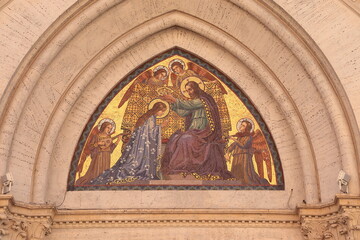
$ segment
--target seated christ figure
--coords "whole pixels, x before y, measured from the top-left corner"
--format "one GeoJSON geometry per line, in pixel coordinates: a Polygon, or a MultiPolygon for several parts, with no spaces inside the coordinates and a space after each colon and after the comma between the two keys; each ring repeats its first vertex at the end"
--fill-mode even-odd
{"type": "Polygon", "coordinates": [[[218,107],[212,96],[203,91],[195,81],[190,81],[185,84],[185,89],[190,99],[186,100],[177,99],[171,95],[165,95],[162,99],[169,102],[172,110],[180,116],[185,118],[185,132],[179,130],[172,134],[167,144],[162,158],[161,169],[164,176],[178,174],[198,176],[202,179],[209,179],[214,180],[218,179],[223,180],[233,178],[232,174],[227,170],[224,154],[225,143],[222,137],[222,132],[218,107]]]}

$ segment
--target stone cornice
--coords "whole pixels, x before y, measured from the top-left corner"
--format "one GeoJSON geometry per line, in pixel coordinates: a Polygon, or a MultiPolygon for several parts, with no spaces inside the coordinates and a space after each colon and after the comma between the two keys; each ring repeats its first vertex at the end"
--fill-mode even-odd
{"type": "Polygon", "coordinates": [[[339,194],[340,195],[336,195],[334,202],[330,203],[323,204],[305,205],[298,205],[297,209],[299,216],[310,216],[308,217],[315,216],[319,217],[322,216],[327,216],[331,215],[336,214],[342,211],[342,209],[349,208],[360,209],[360,197],[356,196],[347,195],[339,194]]]}
{"type": "Polygon", "coordinates": [[[29,204],[18,202],[17,203],[11,195],[0,195],[0,208],[3,209],[7,209],[7,211],[15,216],[18,216],[26,218],[40,218],[38,219],[45,218],[53,218],[55,214],[57,208],[46,205],[33,204],[29,204]]]}
{"type": "Polygon", "coordinates": [[[11,195],[0,195],[0,237],[8,235],[10,240],[19,235],[24,238],[35,239],[43,239],[46,235],[50,234],[52,229],[107,228],[139,227],[143,228],[164,227],[238,227],[267,228],[299,228],[305,239],[345,239],[349,240],[358,239],[360,232],[359,218],[360,214],[360,196],[337,195],[332,203],[312,205],[300,205],[295,210],[275,209],[203,209],[58,209],[53,206],[29,204],[15,202],[11,195]]]}
{"type": "Polygon", "coordinates": [[[58,209],[54,206],[17,203],[10,195],[0,195],[0,236],[9,236],[9,239],[15,239],[17,235],[27,239],[42,239],[47,235],[51,233],[51,229],[108,228],[134,228],[139,227],[143,228],[164,227],[235,227],[270,228],[299,228],[305,239],[344,239],[351,240],[358,239],[360,232],[359,218],[360,214],[360,197],[347,195],[337,195],[332,203],[312,205],[300,205],[294,210],[263,210],[229,209],[80,209],[58,209]]]}
{"type": "Polygon", "coordinates": [[[360,211],[360,197],[345,195],[337,195],[333,203],[313,205],[304,205],[298,206],[296,210],[256,210],[228,209],[105,209],[107,210],[93,209],[74,210],[66,209],[58,209],[52,206],[18,203],[14,201],[13,197],[8,195],[2,195],[0,198],[0,206],[2,218],[8,216],[26,221],[45,221],[51,223],[52,227],[57,228],[86,227],[145,226],[168,225],[181,226],[196,225],[221,226],[219,225],[236,226],[252,226],[265,227],[269,225],[281,227],[299,227],[302,218],[322,218],[331,217],[342,213],[347,209],[357,210],[360,211]]]}
{"type": "Polygon", "coordinates": [[[186,209],[179,210],[169,209],[162,209],[160,210],[127,210],[99,212],[89,212],[89,210],[83,210],[79,212],[73,212],[70,216],[67,211],[63,211],[57,215],[54,220],[54,228],[61,228],[75,225],[78,227],[88,227],[89,225],[105,227],[107,226],[114,227],[118,227],[139,226],[143,227],[150,226],[189,226],[193,225],[202,226],[231,226],[262,227],[278,225],[284,227],[299,227],[299,219],[292,211],[243,211],[224,209],[219,210],[201,209],[194,210],[186,209]]]}
{"type": "Polygon", "coordinates": [[[95,227],[136,227],[171,226],[209,226],[266,227],[299,227],[300,221],[295,211],[289,210],[250,210],[228,209],[119,209],[101,210],[97,209],[81,210],[56,209],[55,207],[40,205],[18,203],[10,196],[0,196],[0,208],[5,216],[14,216],[21,218],[25,221],[44,221],[51,222],[52,228],[95,227]]]}

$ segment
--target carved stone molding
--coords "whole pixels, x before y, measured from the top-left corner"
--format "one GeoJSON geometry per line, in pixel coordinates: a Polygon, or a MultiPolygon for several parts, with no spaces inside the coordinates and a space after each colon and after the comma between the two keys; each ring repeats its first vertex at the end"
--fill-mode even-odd
{"type": "Polygon", "coordinates": [[[353,238],[354,239],[360,239],[360,206],[352,207],[354,206],[348,206],[344,208],[345,215],[348,219],[348,229],[349,233],[353,238]]]}
{"type": "Polygon", "coordinates": [[[343,2],[358,14],[360,15],[360,0],[342,0],[343,2]]]}
{"type": "Polygon", "coordinates": [[[14,240],[21,239],[34,240],[38,240],[42,239],[47,235],[51,233],[51,221],[47,218],[37,219],[33,217],[16,217],[10,213],[11,214],[5,214],[6,217],[3,216],[0,221],[0,239],[7,239],[14,240]]]}
{"type": "Polygon", "coordinates": [[[315,239],[313,240],[320,239],[318,240],[327,239],[335,239],[339,240],[341,239],[348,240],[353,239],[349,230],[348,221],[349,223],[349,217],[345,216],[341,214],[337,214],[334,216],[324,218],[302,217],[301,230],[305,239],[315,239]]]}
{"type": "Polygon", "coordinates": [[[11,197],[7,196],[0,196],[0,240],[4,239],[15,240],[19,240],[23,239],[30,240],[39,240],[43,238],[51,233],[52,217],[49,213],[49,208],[45,209],[41,207],[30,208],[22,206],[16,205],[11,197]]]}
{"type": "Polygon", "coordinates": [[[311,206],[300,209],[301,225],[301,230],[305,239],[318,240],[326,239],[343,240],[352,240],[359,239],[360,229],[359,223],[360,215],[360,198],[345,196],[338,196],[334,204],[321,206],[311,206]]]}
{"type": "Polygon", "coordinates": [[[338,195],[333,203],[318,205],[301,205],[295,211],[289,210],[250,210],[228,209],[128,209],[106,210],[59,210],[54,207],[15,203],[11,196],[0,195],[0,239],[21,240],[39,240],[50,234],[52,229],[61,229],[122,228],[128,228],[179,227],[232,227],[247,228],[251,227],[262,228],[297,228],[302,232],[304,239],[315,240],[331,239],[336,240],[353,240],[360,239],[360,196],[338,195]]]}

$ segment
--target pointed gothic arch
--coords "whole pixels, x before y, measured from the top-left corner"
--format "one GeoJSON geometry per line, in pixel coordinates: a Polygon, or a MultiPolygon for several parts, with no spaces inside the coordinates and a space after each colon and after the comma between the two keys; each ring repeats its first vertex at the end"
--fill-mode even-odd
{"type": "MultiPolygon", "coordinates": [[[[279,151],[283,151],[287,141],[292,146],[287,168],[294,171],[301,182],[290,186],[285,191],[288,195],[293,186],[300,191],[297,201],[305,197],[308,202],[329,201],[337,191],[336,183],[328,184],[339,169],[343,168],[353,176],[357,175],[357,152],[354,119],[336,75],[318,48],[309,37],[277,4],[270,1],[252,2],[215,1],[205,8],[212,8],[218,4],[225,6],[231,16],[241,17],[241,30],[250,30],[247,35],[233,30],[237,25],[231,21],[220,21],[204,13],[193,12],[195,8],[181,4],[175,8],[154,8],[149,5],[141,5],[150,12],[130,26],[117,17],[117,12],[132,13],[125,1],[113,1],[110,6],[101,2],[83,3],[75,5],[58,19],[39,40],[36,45],[29,53],[12,78],[11,83],[2,103],[3,118],[2,123],[2,135],[6,161],[2,162],[3,169],[13,171],[17,174],[27,173],[14,190],[24,202],[30,199],[36,202],[55,201],[65,195],[66,176],[56,172],[57,168],[64,168],[63,162],[72,158],[64,152],[72,152],[76,143],[72,143],[60,150],[55,146],[69,141],[66,137],[68,120],[77,109],[72,108],[86,89],[93,86],[92,82],[112,60],[121,61],[122,56],[132,58],[118,74],[122,76],[145,60],[167,48],[178,46],[188,49],[215,65],[221,64],[220,68],[233,79],[237,73],[232,66],[244,64],[252,73],[259,89],[251,89],[248,85],[246,92],[252,95],[251,91],[264,91],[263,97],[274,103],[270,110],[266,109],[263,100],[253,98],[263,115],[270,114],[284,123],[287,140],[278,138],[280,130],[274,123],[269,124],[275,137],[283,144],[279,151]],[[268,50],[262,41],[256,41],[256,32],[261,32],[262,36],[272,43],[273,51],[268,50]],[[86,39],[97,39],[92,47],[87,48],[86,39]],[[164,38],[173,41],[165,46],[158,45],[164,38]],[[45,88],[48,95],[45,101],[39,101],[45,88]],[[28,139],[32,144],[23,148],[23,139],[28,139]],[[34,111],[39,118],[34,121],[26,121],[32,118],[34,111]],[[62,190],[58,192],[55,186],[62,185],[62,190]],[[214,47],[211,54],[207,54],[209,47],[214,47]],[[304,93],[296,89],[308,89],[304,93]],[[107,25],[110,29],[98,27],[107,25]],[[143,42],[149,43],[149,49],[143,42]],[[272,61],[273,58],[284,61],[272,61]],[[312,106],[311,110],[303,106],[312,106]]],[[[354,192],[358,192],[357,176],[349,187],[354,192]]],[[[200,1],[193,4],[201,5],[200,1]]],[[[97,97],[95,102],[102,100],[97,97]]]]}

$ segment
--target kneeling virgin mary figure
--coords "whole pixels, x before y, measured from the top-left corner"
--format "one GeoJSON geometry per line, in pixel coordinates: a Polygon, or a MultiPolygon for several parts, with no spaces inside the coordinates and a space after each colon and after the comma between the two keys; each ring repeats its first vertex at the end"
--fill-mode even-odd
{"type": "MultiPolygon", "coordinates": [[[[161,143],[161,126],[156,124],[156,117],[163,115],[166,110],[168,109],[166,104],[160,101],[155,103],[152,108],[142,115],[137,122],[134,130],[131,136],[130,140],[127,144],[123,153],[119,159],[113,167],[105,171],[98,177],[94,179],[89,183],[92,185],[114,184],[130,182],[136,180],[151,180],[158,179],[157,172],[158,157],[160,153],[161,143]]],[[[162,125],[166,125],[165,121],[162,125]]]]}

